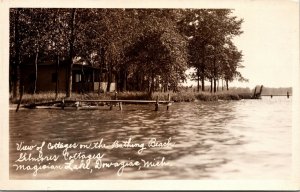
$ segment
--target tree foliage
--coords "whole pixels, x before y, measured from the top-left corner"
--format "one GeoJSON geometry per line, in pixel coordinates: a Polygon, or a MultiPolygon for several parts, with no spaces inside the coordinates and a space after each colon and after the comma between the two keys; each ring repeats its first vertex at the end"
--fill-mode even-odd
{"type": "Polygon", "coordinates": [[[198,82],[198,92],[200,88],[199,83],[200,79],[202,82],[202,89],[204,92],[204,81],[207,80],[211,81],[211,87],[214,87],[214,91],[216,91],[216,81],[223,78],[227,83],[237,77],[240,80],[245,80],[237,70],[241,66],[242,57],[242,53],[237,49],[233,43],[233,37],[242,34],[241,25],[243,20],[231,15],[233,10],[225,9],[217,9],[213,10],[209,9],[194,9],[192,10],[186,10],[185,18],[181,21],[180,30],[189,38],[189,49],[188,47],[189,55],[189,66],[196,69],[196,73],[193,75],[198,82]],[[213,82],[215,86],[212,86],[213,82]]]}
{"type": "Polygon", "coordinates": [[[120,91],[131,90],[147,91],[177,89],[178,84],[186,79],[185,71],[189,67],[197,68],[198,81],[223,79],[230,82],[235,78],[245,80],[237,70],[241,66],[242,54],[231,41],[233,37],[242,33],[240,28],[242,21],[231,15],[232,11],[227,9],[221,10],[199,9],[106,9],[37,9],[27,8],[25,9],[10,9],[10,53],[11,75],[11,87],[15,88],[20,79],[15,77],[20,75],[17,66],[28,61],[32,57],[36,56],[38,63],[43,58],[53,59],[58,58],[69,61],[69,85],[65,95],[71,96],[72,68],[73,60],[79,58],[88,64],[99,68],[101,72],[106,72],[105,76],[100,75],[99,80],[108,82],[107,91],[109,91],[110,83],[116,80],[117,87],[120,91]]]}

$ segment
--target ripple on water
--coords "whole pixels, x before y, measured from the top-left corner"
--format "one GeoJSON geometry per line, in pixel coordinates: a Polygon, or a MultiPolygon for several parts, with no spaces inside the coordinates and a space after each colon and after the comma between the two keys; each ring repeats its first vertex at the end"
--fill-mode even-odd
{"type": "MultiPolygon", "coordinates": [[[[128,160],[128,158],[142,158],[149,159],[164,157],[172,163],[172,167],[156,168],[138,171],[133,168],[127,168],[121,179],[231,179],[288,178],[291,170],[291,136],[292,120],[291,99],[281,98],[272,99],[264,98],[260,100],[225,101],[217,102],[174,103],[169,111],[162,110],[155,112],[152,105],[124,105],[122,113],[116,109],[111,111],[106,109],[100,110],[64,110],[23,110],[16,113],[10,110],[10,155],[11,159],[16,157],[15,143],[22,141],[29,143],[44,140],[50,141],[77,142],[87,143],[98,141],[103,138],[105,142],[112,142],[117,139],[124,142],[130,138],[137,142],[146,142],[151,138],[155,138],[160,141],[165,141],[169,138],[176,143],[174,147],[146,150],[140,155],[136,154],[136,149],[121,151],[107,151],[107,158],[117,160],[128,160]]],[[[73,174],[66,171],[52,172],[41,174],[40,178],[50,177],[54,179],[60,178],[89,179],[117,179],[116,172],[113,168],[92,174],[83,173],[73,174]]],[[[17,179],[21,177],[11,169],[11,176],[17,179]]],[[[23,175],[24,178],[33,179],[23,175]]]]}

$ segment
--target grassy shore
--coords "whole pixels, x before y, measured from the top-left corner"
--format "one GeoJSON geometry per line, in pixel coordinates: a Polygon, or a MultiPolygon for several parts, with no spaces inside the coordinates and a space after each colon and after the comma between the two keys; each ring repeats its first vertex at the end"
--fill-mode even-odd
{"type": "MultiPolygon", "coordinates": [[[[154,100],[158,97],[159,100],[168,100],[168,94],[170,94],[171,100],[175,102],[192,102],[197,100],[206,101],[229,100],[251,99],[252,93],[250,92],[242,92],[234,90],[235,91],[224,91],[215,93],[205,92],[175,92],[177,93],[169,92],[154,92],[151,96],[147,93],[143,92],[121,92],[117,94],[117,99],[128,100],[154,100]]],[[[42,93],[38,93],[33,95],[31,94],[24,94],[22,100],[22,104],[27,104],[41,102],[47,102],[55,100],[55,92],[44,92],[42,93]]],[[[96,93],[86,93],[84,94],[72,93],[72,97],[70,99],[76,100],[81,99],[81,100],[106,99],[115,99],[115,93],[102,93],[99,95],[96,93]]],[[[59,93],[57,99],[57,100],[61,100],[65,97],[65,93],[59,93]]],[[[10,99],[10,104],[16,104],[18,101],[18,99],[10,99]]]]}

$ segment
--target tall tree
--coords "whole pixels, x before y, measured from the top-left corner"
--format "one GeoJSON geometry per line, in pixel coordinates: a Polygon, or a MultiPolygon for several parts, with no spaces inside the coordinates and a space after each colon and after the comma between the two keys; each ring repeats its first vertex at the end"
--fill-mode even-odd
{"type": "Polygon", "coordinates": [[[10,54],[10,59],[12,66],[12,71],[11,69],[12,74],[13,98],[15,98],[19,97],[20,91],[20,46],[21,42],[20,35],[20,14],[21,10],[19,9],[11,9],[10,12],[10,20],[12,21],[11,26],[12,28],[13,26],[13,30],[10,30],[11,34],[10,33],[11,38],[10,49],[11,56],[10,54]]]}
{"type": "Polygon", "coordinates": [[[67,84],[66,97],[71,97],[72,89],[72,78],[73,72],[72,74],[73,66],[74,49],[75,37],[76,14],[76,10],[77,9],[73,8],[69,11],[71,12],[70,23],[70,29],[69,46],[69,58],[68,73],[67,84]]]}
{"type": "Polygon", "coordinates": [[[185,18],[180,22],[181,26],[180,28],[183,33],[188,37],[189,41],[189,66],[196,68],[196,73],[198,84],[198,91],[199,89],[199,82],[201,78],[202,84],[202,89],[204,92],[204,81],[207,77],[211,82],[211,87],[214,87],[214,91],[216,91],[216,83],[220,77],[220,73],[222,62],[222,58],[224,57],[223,48],[222,48],[226,42],[231,41],[233,37],[242,33],[241,28],[241,24],[243,20],[231,15],[232,11],[228,9],[202,9],[200,10],[194,9],[190,10],[186,10],[185,14],[185,18]],[[206,50],[209,46],[210,50],[206,50]]]}
{"type": "Polygon", "coordinates": [[[179,17],[179,13],[173,10],[164,10],[150,9],[148,10],[142,9],[140,10],[135,10],[136,19],[141,22],[135,27],[136,31],[136,41],[127,48],[126,54],[127,62],[130,63],[133,75],[137,79],[141,79],[138,75],[134,75],[137,73],[145,75],[142,79],[147,79],[148,83],[148,90],[151,94],[155,90],[157,84],[172,85],[174,90],[175,90],[179,82],[185,79],[184,71],[186,70],[186,42],[177,29],[177,17],[179,17]]]}

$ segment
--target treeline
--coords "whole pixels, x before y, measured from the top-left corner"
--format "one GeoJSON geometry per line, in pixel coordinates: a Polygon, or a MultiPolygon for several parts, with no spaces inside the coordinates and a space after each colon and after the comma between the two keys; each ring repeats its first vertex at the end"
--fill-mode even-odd
{"type": "Polygon", "coordinates": [[[152,92],[156,90],[161,90],[165,91],[172,90],[176,91],[180,82],[183,82],[186,78],[185,72],[187,68],[192,67],[198,71],[192,76],[198,83],[198,90],[204,90],[206,80],[211,81],[211,91],[216,92],[216,82],[221,79],[225,81],[228,89],[228,83],[234,79],[245,80],[238,71],[242,60],[242,54],[232,42],[233,37],[242,33],[241,28],[242,20],[232,15],[232,11],[228,9],[94,9],[77,9],[73,8],[59,9],[45,8],[41,9],[31,8],[12,8],[10,12],[10,86],[14,98],[18,96],[22,83],[20,79],[20,66],[33,58],[35,63],[35,85],[37,80],[38,66],[42,56],[67,61],[68,65],[68,80],[66,92],[66,96],[70,98],[72,91],[72,70],[74,59],[79,58],[85,60],[88,64],[100,68],[100,74],[107,72],[106,76],[99,75],[100,81],[107,81],[107,92],[115,76],[118,91],[135,90],[152,92]]]}

